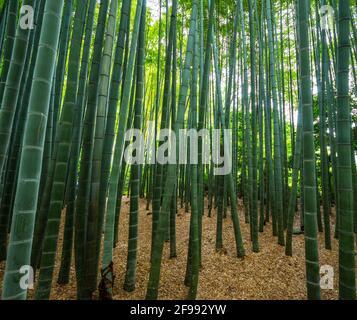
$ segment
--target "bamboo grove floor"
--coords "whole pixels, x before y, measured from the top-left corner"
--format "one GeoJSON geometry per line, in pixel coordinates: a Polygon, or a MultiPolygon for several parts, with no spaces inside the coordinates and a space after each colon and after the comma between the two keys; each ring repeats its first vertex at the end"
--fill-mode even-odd
{"type": "MultiPolygon", "coordinates": [[[[271,235],[271,226],[267,224],[265,232],[259,234],[260,253],[253,253],[249,242],[249,226],[243,222],[242,206],[239,206],[241,225],[247,256],[243,259],[236,258],[235,244],[232,223],[228,213],[228,218],[224,219],[223,232],[224,249],[219,252],[215,251],[215,238],[216,218],[214,210],[211,218],[203,216],[202,267],[199,278],[198,299],[225,299],[229,300],[252,299],[306,299],[304,252],[304,235],[294,236],[293,241],[293,257],[287,257],[284,253],[284,247],[279,246],[276,239],[271,235]]],[[[114,265],[116,277],[114,289],[114,299],[123,300],[129,300],[144,299],[150,268],[149,262],[151,239],[151,212],[146,210],[146,202],[142,200],[140,206],[138,250],[137,279],[136,290],[129,294],[122,289],[125,275],[128,235],[129,207],[129,199],[124,197],[122,211],[120,219],[120,229],[119,242],[114,254],[114,265]]],[[[159,299],[185,299],[188,290],[183,283],[186,267],[190,215],[180,209],[177,218],[177,258],[169,259],[169,245],[165,244],[164,257],[162,266],[159,299]]],[[[332,265],[335,271],[334,290],[322,290],[322,299],[338,299],[338,242],[333,238],[333,251],[324,250],[324,243],[323,234],[319,234],[320,265],[332,265]]],[[[76,299],[74,268],[72,266],[70,285],[59,285],[54,280],[51,299],[76,299]]],[[[60,253],[56,260],[55,280],[57,278],[60,260],[60,253]]],[[[2,281],[5,263],[0,263],[0,281],[2,281]]],[[[60,240],[60,246],[62,242],[63,222],[62,222],[60,240]]],[[[29,299],[33,297],[33,292],[29,291],[29,299]]]]}

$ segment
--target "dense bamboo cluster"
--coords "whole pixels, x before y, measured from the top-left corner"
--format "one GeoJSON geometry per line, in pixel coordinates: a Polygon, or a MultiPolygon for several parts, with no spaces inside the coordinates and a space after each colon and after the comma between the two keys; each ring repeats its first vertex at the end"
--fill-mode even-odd
{"type": "MultiPolygon", "coordinates": [[[[325,250],[332,250],[332,237],[338,239],[339,263],[339,298],[356,299],[355,257],[356,253],[357,213],[356,128],[357,112],[357,4],[352,0],[164,0],[0,0],[0,261],[5,261],[4,280],[1,289],[3,299],[27,299],[27,288],[19,285],[23,266],[31,266],[35,273],[35,299],[49,299],[54,282],[69,284],[71,266],[75,266],[77,299],[91,299],[98,288],[101,299],[112,299],[115,279],[113,257],[119,238],[120,215],[123,195],[130,197],[127,264],[123,291],[135,291],[141,202],[152,212],[151,265],[146,294],[148,300],[158,299],[162,260],[167,242],[171,260],[176,257],[176,217],[179,208],[184,208],[190,219],[185,282],[188,299],[196,299],[202,256],[203,214],[216,220],[216,250],[223,249],[223,219],[229,219],[233,227],[238,265],[246,254],[240,226],[248,223],[253,254],[261,249],[260,232],[271,232],[288,257],[293,255],[293,234],[304,234],[307,299],[320,299],[320,270],[318,233],[323,233],[325,250]],[[206,144],[201,135],[195,151],[191,141],[181,149],[182,129],[206,130],[211,141],[218,132],[218,149],[211,144],[208,162],[204,161],[206,144]],[[157,162],[154,155],[167,148],[189,159],[197,153],[197,163],[157,162]],[[152,143],[154,152],[135,150],[128,155],[129,145],[152,143]],[[222,167],[216,160],[224,156],[232,165],[228,173],[216,174],[222,167]],[[61,261],[58,279],[54,279],[55,260],[60,253],[61,261]],[[166,129],[171,129],[176,141],[164,133],[166,129]],[[135,131],[143,133],[143,141],[138,141],[135,131]],[[145,161],[127,162],[128,157],[145,161]]],[[[171,152],[163,152],[167,160],[171,152]]]]}

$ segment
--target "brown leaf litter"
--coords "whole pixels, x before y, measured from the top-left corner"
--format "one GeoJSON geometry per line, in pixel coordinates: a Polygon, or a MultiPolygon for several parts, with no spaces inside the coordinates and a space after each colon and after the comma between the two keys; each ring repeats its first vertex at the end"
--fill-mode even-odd
{"type": "MultiPolygon", "coordinates": [[[[300,235],[293,238],[293,257],[285,256],[285,248],[277,244],[277,238],[272,236],[271,225],[267,224],[263,233],[259,233],[259,239],[260,253],[252,253],[249,237],[249,225],[245,224],[241,204],[239,208],[242,233],[247,256],[243,259],[237,258],[232,223],[229,213],[223,224],[223,242],[224,248],[218,252],[215,249],[216,217],[213,210],[211,219],[206,214],[203,218],[202,265],[199,277],[199,285],[197,299],[207,300],[214,299],[236,300],[247,299],[284,299],[306,299],[304,236],[300,235]]],[[[114,287],[114,299],[121,300],[131,300],[144,299],[150,270],[151,232],[151,223],[152,215],[146,209],[146,201],[141,199],[140,206],[137,271],[136,276],[136,288],[134,292],[128,293],[123,290],[126,266],[128,241],[129,199],[124,197],[120,219],[119,240],[114,252],[114,270],[116,277],[114,287]]],[[[177,257],[169,260],[169,243],[165,244],[161,273],[159,299],[185,299],[187,295],[187,289],[183,283],[185,275],[188,243],[190,214],[184,212],[184,208],[179,210],[177,217],[177,257]]],[[[324,237],[322,232],[319,236],[319,245],[320,265],[331,265],[335,270],[334,290],[321,290],[322,299],[338,299],[338,242],[332,238],[332,251],[324,249],[324,237]]],[[[60,262],[60,251],[57,256],[51,299],[59,300],[76,299],[76,291],[75,270],[72,262],[69,285],[57,285],[57,280],[60,262]]],[[[0,265],[0,281],[2,281],[5,265],[3,261],[0,265]]],[[[59,244],[63,241],[63,224],[62,222],[59,244]]],[[[29,299],[33,298],[33,289],[29,294],[29,299]]],[[[94,299],[98,296],[96,292],[94,299]]]]}

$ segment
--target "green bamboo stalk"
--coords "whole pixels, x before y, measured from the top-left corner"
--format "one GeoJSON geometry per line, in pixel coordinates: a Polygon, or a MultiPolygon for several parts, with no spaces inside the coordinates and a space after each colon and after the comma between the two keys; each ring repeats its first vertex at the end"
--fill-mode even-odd
{"type": "Polygon", "coordinates": [[[109,180],[109,190],[107,207],[105,228],[104,237],[104,245],[102,261],[102,269],[106,269],[111,264],[113,255],[114,230],[114,226],[118,189],[119,180],[122,167],[122,163],[124,148],[124,134],[128,112],[130,91],[131,85],[132,87],[134,68],[134,61],[137,50],[142,7],[142,0],[138,0],[136,10],[132,34],[127,67],[123,85],[121,107],[121,111],[119,117],[119,122],[115,145],[113,165],[109,180]]]}
{"type": "MultiPolygon", "coordinates": [[[[229,144],[232,143],[229,141],[230,137],[225,133],[225,121],[222,106],[221,78],[220,72],[218,64],[218,57],[217,48],[214,30],[212,30],[212,43],[215,72],[216,85],[217,95],[218,109],[217,107],[218,114],[218,118],[220,121],[221,129],[223,133],[223,137],[224,155],[225,159],[231,159],[229,144]]],[[[234,183],[233,179],[232,172],[229,172],[225,177],[227,180],[227,187],[231,204],[231,213],[233,224],[234,233],[236,245],[236,250],[237,256],[241,258],[245,256],[245,252],[241,233],[237,207],[237,202],[236,195],[234,191],[234,183]]]]}
{"type": "Polygon", "coordinates": [[[293,227],[295,212],[297,195],[298,185],[298,179],[301,161],[302,141],[302,104],[300,98],[299,105],[296,136],[294,155],[294,160],[292,176],[292,188],[290,194],[289,204],[288,209],[287,226],[286,243],[285,254],[292,257],[292,245],[293,227]]]}
{"type": "MultiPolygon", "coordinates": [[[[3,63],[0,78],[0,100],[2,102],[5,89],[5,86],[7,81],[7,77],[11,63],[12,55],[14,44],[17,27],[16,26],[17,17],[19,2],[19,0],[13,0],[9,2],[7,10],[6,24],[4,32],[4,37],[5,41],[4,45],[4,49],[3,63]]],[[[0,170],[1,168],[1,161],[0,163],[0,170]]]]}
{"type": "MultiPolygon", "coordinates": [[[[166,49],[165,68],[164,85],[164,89],[162,103],[162,113],[161,117],[160,130],[164,130],[168,128],[169,123],[170,107],[170,91],[171,79],[172,63],[173,41],[175,31],[177,6],[173,6],[172,9],[169,30],[168,37],[168,41],[166,49]]],[[[153,198],[152,205],[153,215],[152,234],[153,232],[152,240],[154,240],[155,234],[157,230],[158,220],[158,216],[160,211],[162,194],[163,193],[162,186],[164,181],[164,166],[156,162],[155,171],[153,193],[153,198]]],[[[159,147],[165,142],[161,141],[160,140],[159,147]]],[[[168,14],[165,16],[168,17],[168,14]]],[[[174,3],[176,4],[176,0],[174,3]]],[[[153,249],[153,242],[152,247],[153,249]]]]}
{"type": "MultiPolygon", "coordinates": [[[[329,167],[327,150],[326,127],[326,111],[327,107],[326,104],[328,100],[327,94],[328,78],[328,49],[326,41],[326,30],[323,28],[321,31],[322,60],[321,75],[322,80],[321,86],[322,96],[320,117],[322,134],[320,138],[320,146],[322,158],[321,160],[322,164],[321,168],[322,176],[322,187],[323,207],[324,225],[325,247],[327,249],[331,249],[331,230],[330,226],[331,204],[330,196],[329,179],[329,167]]],[[[321,5],[325,5],[325,1],[321,0],[321,5]]]]}
{"type": "MultiPolygon", "coordinates": [[[[4,170],[5,161],[9,147],[17,103],[19,96],[21,80],[23,73],[25,61],[26,58],[29,39],[31,29],[24,29],[18,26],[13,46],[13,53],[8,59],[5,51],[4,64],[2,72],[6,74],[3,93],[0,96],[1,105],[0,114],[0,149],[0,172],[4,170]],[[9,70],[5,70],[6,67],[9,70]]],[[[12,8],[14,2],[16,6],[15,9],[17,9],[16,1],[12,1],[9,10],[10,10],[9,14],[13,16],[12,8]]],[[[33,1],[25,1],[24,5],[33,5],[33,1]]],[[[8,36],[8,41],[10,41],[10,36],[8,36]]],[[[15,23],[16,21],[16,12],[15,14],[15,23]]]]}
{"type": "MultiPolygon", "coordinates": [[[[138,224],[139,202],[140,167],[139,162],[131,165],[131,176],[130,185],[131,189],[130,200],[129,236],[128,254],[127,265],[124,287],[125,291],[131,292],[135,289],[136,275],[137,253],[138,224]]],[[[144,97],[144,84],[145,76],[144,72],[145,54],[145,40],[146,18],[146,0],[143,0],[142,9],[140,22],[137,55],[137,63],[136,70],[137,74],[136,79],[135,118],[134,116],[134,130],[141,130],[142,114],[144,103],[143,99],[144,97]]],[[[140,150],[135,151],[135,156],[139,156],[140,150]]],[[[143,147],[141,144],[139,148],[143,147]]]]}
{"type": "MultiPolygon", "coordinates": [[[[13,53],[9,63],[7,77],[2,100],[0,111],[0,173],[2,173],[5,166],[5,161],[9,153],[10,147],[12,129],[16,128],[15,121],[15,116],[18,112],[18,104],[20,92],[21,82],[24,73],[25,63],[29,54],[28,48],[31,31],[30,29],[24,29],[19,26],[17,29],[14,44],[13,53]]],[[[6,253],[6,246],[7,224],[10,212],[7,211],[0,214],[0,230],[1,238],[0,242],[2,247],[1,252],[2,260],[6,253]]],[[[2,207],[1,211],[5,209],[3,206],[6,201],[11,202],[6,197],[2,198],[2,191],[0,186],[0,200],[2,207]]],[[[23,5],[34,5],[33,1],[26,0],[23,5]]],[[[10,206],[10,202],[6,205],[10,206]]],[[[6,62],[4,58],[4,63],[6,62]]]]}
{"type": "Polygon", "coordinates": [[[53,142],[55,145],[55,141],[57,126],[58,118],[62,104],[63,100],[63,94],[65,79],[68,54],[69,43],[72,20],[73,0],[65,1],[64,10],[64,15],[61,26],[60,41],[58,50],[59,54],[58,54],[56,71],[55,82],[54,108],[53,117],[54,128],[53,133],[53,142]]]}
{"type": "Polygon", "coordinates": [[[283,202],[282,195],[283,191],[282,188],[281,149],[280,123],[279,116],[279,110],[277,90],[277,84],[275,68],[276,64],[275,59],[272,20],[273,13],[271,7],[270,0],[267,0],[267,6],[266,4],[267,14],[268,35],[269,41],[270,71],[270,77],[272,94],[273,108],[274,130],[274,175],[275,193],[276,197],[274,205],[274,209],[276,213],[278,229],[278,241],[279,245],[284,245],[283,220],[283,202]]]}
{"type": "MultiPolygon", "coordinates": [[[[160,278],[161,261],[162,257],[165,233],[169,214],[169,210],[174,189],[174,184],[177,179],[177,164],[169,164],[165,183],[163,191],[164,191],[162,207],[159,216],[157,232],[154,239],[154,246],[152,250],[152,255],[150,273],[146,297],[147,300],[156,300],[158,296],[158,290],[160,278]]],[[[190,22],[190,29],[188,37],[185,61],[182,76],[182,80],[180,88],[177,117],[175,126],[176,140],[179,136],[179,130],[183,129],[185,108],[188,91],[190,80],[190,69],[192,64],[194,47],[194,42],[196,30],[197,16],[198,13],[196,0],[194,0],[190,22]]]]}
{"type": "Polygon", "coordinates": [[[69,195],[66,210],[66,214],[65,225],[63,235],[63,244],[61,258],[61,264],[58,279],[58,284],[67,284],[69,281],[70,270],[72,257],[72,252],[74,233],[75,205],[77,192],[78,172],[78,164],[80,157],[81,140],[83,124],[84,104],[84,94],[86,86],[88,73],[88,68],[90,52],[91,39],[94,21],[94,12],[96,4],[96,0],[89,0],[86,22],[81,65],[75,111],[75,117],[73,127],[73,137],[69,165],[69,175],[67,183],[67,189],[69,195]]]}
{"type": "Polygon", "coordinates": [[[252,228],[252,238],[253,252],[259,252],[258,229],[258,195],[257,188],[258,190],[257,177],[257,140],[256,117],[256,98],[255,100],[256,91],[255,78],[256,80],[255,63],[256,63],[255,58],[256,57],[255,50],[255,41],[254,18],[254,5],[251,0],[248,1],[249,9],[249,15],[250,37],[250,52],[251,74],[251,113],[252,111],[251,121],[252,141],[251,139],[252,147],[252,167],[251,194],[251,199],[252,203],[251,205],[252,213],[251,211],[252,222],[251,220],[252,228]]]}
{"type": "MultiPolygon", "coordinates": [[[[203,70],[201,73],[202,78],[200,83],[199,100],[198,128],[198,132],[204,129],[206,116],[208,105],[209,83],[209,79],[211,59],[211,47],[213,28],[213,23],[215,8],[215,0],[210,0],[209,10],[208,27],[205,51],[203,70]]],[[[198,141],[198,184],[197,188],[198,196],[198,206],[199,228],[199,236],[200,258],[201,263],[201,245],[202,223],[202,216],[204,212],[204,168],[202,162],[203,142],[201,138],[198,141]]]]}
{"type": "Polygon", "coordinates": [[[299,50],[300,64],[301,97],[302,109],[303,143],[303,175],[304,187],[303,191],[304,201],[305,252],[307,293],[309,299],[320,299],[320,287],[319,264],[317,229],[316,182],[315,159],[315,151],[313,133],[313,123],[312,100],[310,64],[309,35],[309,8],[307,0],[298,0],[298,7],[299,50]]]}
{"type": "Polygon", "coordinates": [[[71,43],[69,56],[67,85],[65,97],[56,135],[57,154],[55,159],[53,183],[51,190],[49,209],[41,258],[40,271],[35,296],[36,299],[49,299],[55,262],[60,221],[67,174],[67,166],[70,154],[73,129],[74,111],[76,103],[78,86],[80,65],[79,64],[82,45],[82,40],[87,3],[87,1],[78,2],[74,19],[73,29],[77,31],[72,33],[71,43]]]}
{"type": "Polygon", "coordinates": [[[130,0],[125,0],[122,4],[120,21],[114,63],[110,88],[108,109],[105,139],[103,149],[103,153],[101,181],[101,187],[100,185],[101,194],[99,200],[99,215],[104,216],[101,212],[106,209],[105,207],[106,203],[106,199],[108,192],[108,186],[110,174],[110,168],[113,152],[113,148],[115,137],[115,127],[118,105],[120,84],[122,83],[123,69],[123,60],[125,44],[125,40],[129,37],[128,32],[129,22],[129,13],[131,2],[130,0]]]}
{"type": "MultiPolygon", "coordinates": [[[[114,39],[116,31],[116,25],[118,6],[118,0],[111,0],[109,9],[107,30],[105,35],[102,56],[100,64],[97,104],[97,109],[95,133],[93,145],[90,200],[89,206],[88,221],[86,255],[86,285],[90,291],[95,292],[97,285],[97,279],[99,260],[99,255],[101,240],[101,236],[103,228],[104,210],[99,210],[99,206],[100,202],[99,197],[102,192],[100,188],[103,149],[105,133],[105,129],[107,121],[107,110],[108,94],[110,82],[110,74],[112,66],[112,59],[114,43],[114,39]]],[[[104,190],[106,189],[105,186],[102,186],[104,190]]]]}
{"type": "Polygon", "coordinates": [[[87,221],[93,217],[87,217],[87,213],[89,208],[91,175],[94,136],[95,130],[95,123],[97,108],[97,95],[99,83],[98,84],[101,57],[107,12],[109,2],[106,0],[101,2],[99,10],[98,21],[93,49],[91,69],[87,89],[88,93],[82,138],[82,153],[80,163],[80,170],[76,203],[75,234],[75,255],[76,267],[77,289],[77,295],[78,299],[90,299],[91,293],[85,286],[84,278],[88,269],[85,268],[86,258],[87,230],[88,225],[87,221]]]}
{"type": "MultiPolygon", "coordinates": [[[[199,228],[198,209],[197,186],[197,180],[198,176],[197,171],[197,164],[190,164],[191,168],[191,214],[190,229],[192,229],[190,242],[192,247],[190,247],[191,251],[191,260],[189,288],[188,299],[191,300],[196,300],[199,276],[199,268],[200,264],[199,257],[199,228]]],[[[191,128],[196,130],[197,126],[197,109],[198,95],[197,90],[199,82],[198,83],[199,58],[200,60],[199,51],[198,24],[196,19],[196,26],[195,43],[193,61],[193,70],[192,75],[190,108],[191,108],[192,123],[191,128]]],[[[197,0],[192,4],[197,6],[197,0]]]]}
{"type": "Polygon", "coordinates": [[[39,160],[42,158],[50,95],[54,70],[54,66],[58,43],[62,10],[64,1],[52,0],[47,0],[45,5],[43,22],[32,86],[30,100],[28,115],[25,131],[19,172],[19,176],[9,243],[2,296],[3,299],[26,299],[27,293],[27,289],[19,287],[19,281],[21,277],[20,268],[25,265],[29,265],[35,215],[37,203],[37,196],[39,188],[40,176],[42,162],[39,160]]]}
{"type": "Polygon", "coordinates": [[[337,100],[338,104],[337,113],[337,183],[338,201],[337,205],[339,224],[339,299],[356,300],[355,260],[355,253],[353,229],[353,186],[351,164],[351,124],[349,98],[349,77],[350,55],[350,21],[351,17],[350,8],[350,0],[339,1],[338,14],[338,39],[337,62],[337,100]]]}

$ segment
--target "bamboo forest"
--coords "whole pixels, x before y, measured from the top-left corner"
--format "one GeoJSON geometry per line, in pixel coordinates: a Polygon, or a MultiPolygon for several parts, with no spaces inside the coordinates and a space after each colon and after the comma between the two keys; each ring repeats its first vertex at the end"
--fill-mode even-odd
{"type": "Polygon", "coordinates": [[[357,188],[357,0],[0,0],[0,292],[2,300],[345,300],[356,300],[357,188]]]}

